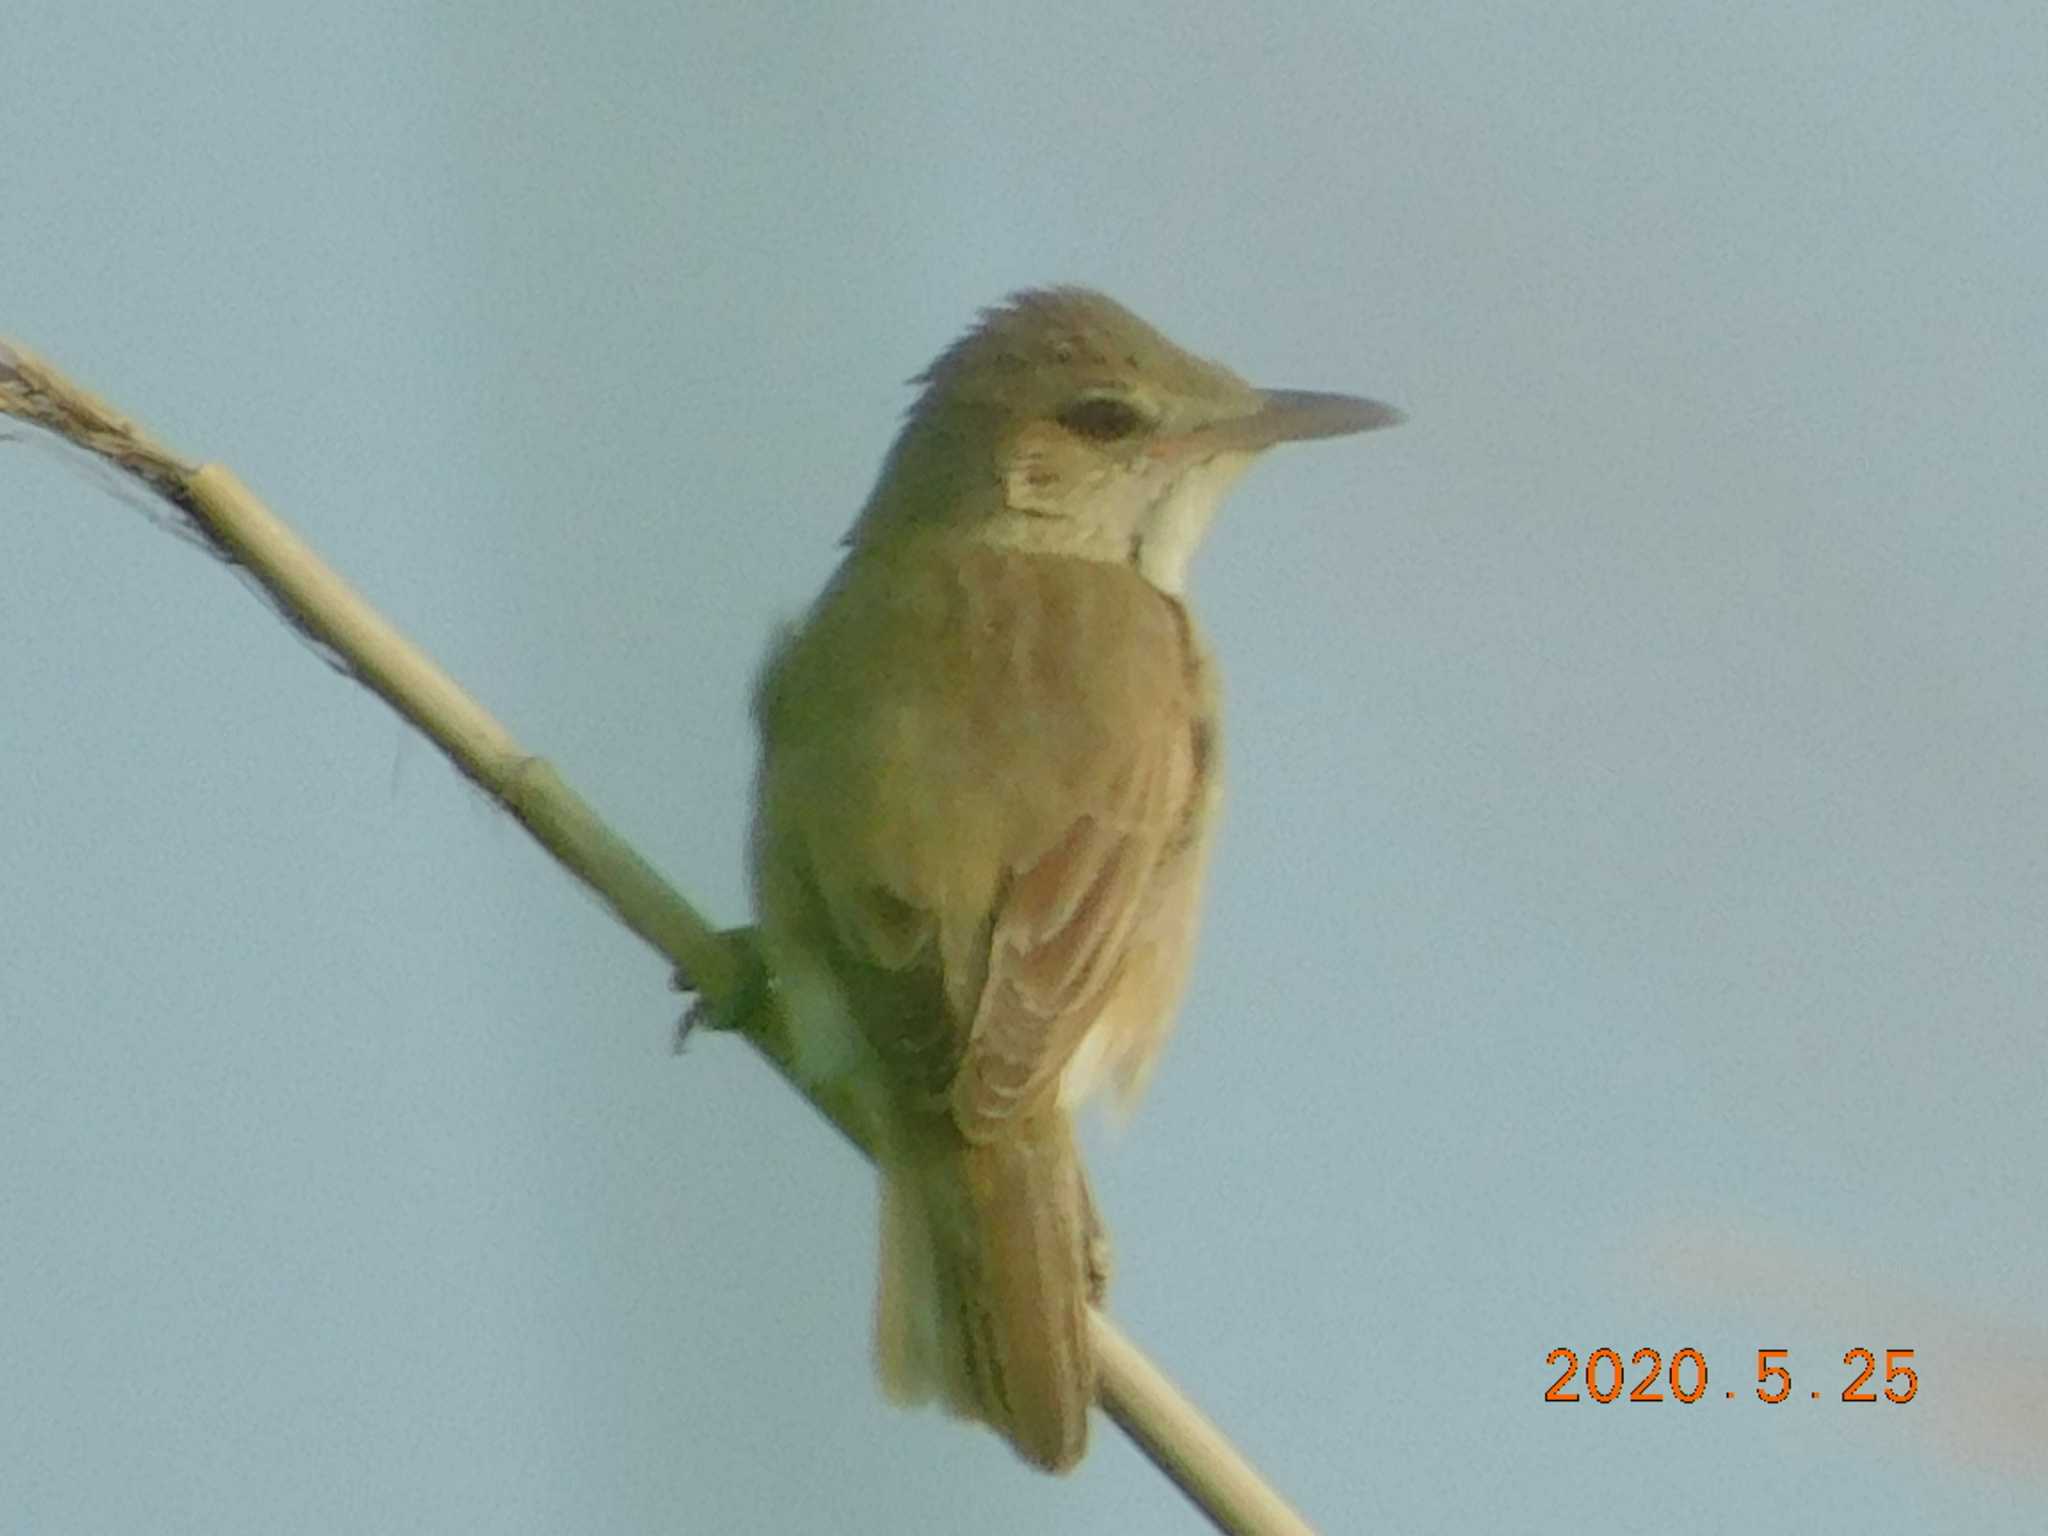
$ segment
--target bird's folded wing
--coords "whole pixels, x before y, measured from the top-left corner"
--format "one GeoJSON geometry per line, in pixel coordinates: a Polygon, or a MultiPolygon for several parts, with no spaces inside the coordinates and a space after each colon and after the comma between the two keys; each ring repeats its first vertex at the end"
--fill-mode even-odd
{"type": "Polygon", "coordinates": [[[951,1090],[952,1117],[969,1140],[979,1140],[1056,1088],[1066,1065],[1119,986],[1134,937],[1146,932],[1160,896],[1157,886],[1162,854],[1179,838],[1196,786],[1187,732],[1157,730],[1132,741],[1132,760],[1113,783],[1109,802],[1075,820],[1052,846],[1012,872],[998,899],[986,957],[986,976],[951,1090]]]}

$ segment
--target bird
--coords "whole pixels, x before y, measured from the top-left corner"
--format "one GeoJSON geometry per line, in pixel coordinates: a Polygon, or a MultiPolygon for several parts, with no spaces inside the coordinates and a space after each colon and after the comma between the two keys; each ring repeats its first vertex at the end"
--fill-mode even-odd
{"type": "Polygon", "coordinates": [[[1103,1087],[1133,1101],[1168,1034],[1188,970],[1221,774],[1216,671],[1186,601],[1187,567],[1224,493],[1259,453],[1277,443],[1388,428],[1403,416],[1380,401],[1258,387],[1187,351],[1103,293],[1065,286],[1025,290],[990,308],[917,378],[917,396],[848,535],[843,561],[804,618],[777,635],[758,678],[754,708],[760,751],[749,857],[761,958],[787,1016],[795,1071],[855,1105],[881,1176],[881,1215],[874,1355],[884,1395],[902,1404],[932,1401],[998,1432],[1034,1467],[1065,1472],[1084,1456],[1097,1377],[1087,1313],[1106,1299],[1110,1246],[1076,1148],[1074,1108],[1103,1087]]]}

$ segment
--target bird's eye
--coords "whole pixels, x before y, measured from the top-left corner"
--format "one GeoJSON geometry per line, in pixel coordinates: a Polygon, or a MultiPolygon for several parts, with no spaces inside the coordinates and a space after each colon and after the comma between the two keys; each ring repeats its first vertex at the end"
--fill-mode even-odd
{"type": "Polygon", "coordinates": [[[1114,441],[1128,436],[1142,427],[1147,419],[1138,409],[1124,400],[1113,396],[1088,396],[1074,402],[1060,411],[1056,419],[1063,427],[1079,436],[1101,442],[1114,441]]]}

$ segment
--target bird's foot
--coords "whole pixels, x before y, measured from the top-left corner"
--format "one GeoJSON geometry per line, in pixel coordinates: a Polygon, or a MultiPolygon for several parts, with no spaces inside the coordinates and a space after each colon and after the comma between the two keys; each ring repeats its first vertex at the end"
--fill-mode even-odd
{"type": "Polygon", "coordinates": [[[685,968],[678,966],[670,984],[676,992],[696,994],[677,1022],[673,1044],[674,1053],[681,1054],[692,1032],[700,1028],[723,1032],[746,1033],[769,993],[769,977],[750,928],[728,929],[721,937],[743,957],[739,984],[716,1001],[699,992],[685,968]]]}

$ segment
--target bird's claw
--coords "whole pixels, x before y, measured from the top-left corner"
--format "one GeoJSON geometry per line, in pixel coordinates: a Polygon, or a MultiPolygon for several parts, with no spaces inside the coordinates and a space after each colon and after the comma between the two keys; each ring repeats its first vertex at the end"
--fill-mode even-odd
{"type": "Polygon", "coordinates": [[[715,1000],[699,992],[685,967],[677,966],[670,984],[675,992],[696,994],[676,1024],[672,1050],[681,1055],[691,1034],[700,1027],[721,1032],[746,1032],[768,989],[768,978],[750,929],[728,930],[723,936],[744,958],[739,983],[724,998],[715,1000]]]}

